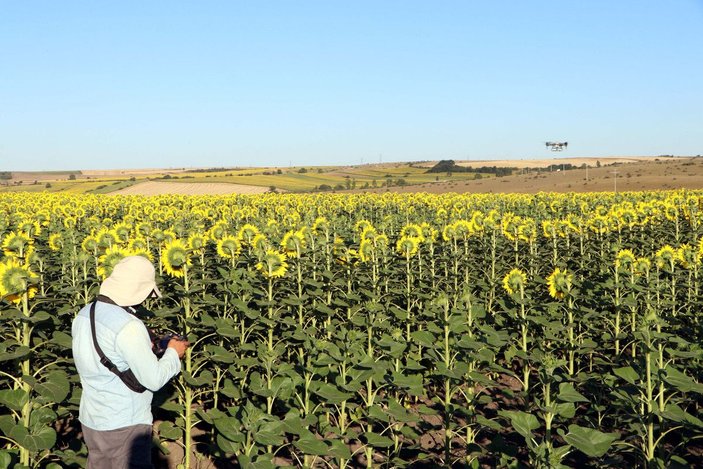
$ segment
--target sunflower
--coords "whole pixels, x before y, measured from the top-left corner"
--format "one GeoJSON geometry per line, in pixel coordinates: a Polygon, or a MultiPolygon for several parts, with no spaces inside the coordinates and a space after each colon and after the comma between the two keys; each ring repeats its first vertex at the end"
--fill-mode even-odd
{"type": "Polygon", "coordinates": [[[410,237],[417,238],[421,241],[424,240],[424,236],[423,231],[421,226],[416,224],[407,224],[401,229],[400,233],[400,237],[410,237]]]}
{"type": "Polygon", "coordinates": [[[284,236],[281,243],[281,246],[286,255],[290,258],[299,258],[302,251],[306,245],[304,237],[301,233],[292,231],[288,231],[284,236]]]}
{"type": "Polygon", "coordinates": [[[641,257],[636,259],[633,266],[635,273],[642,275],[648,275],[651,267],[651,261],[645,257],[641,257]]]}
{"type": "Polygon", "coordinates": [[[374,243],[372,239],[362,239],[359,248],[359,257],[362,262],[368,262],[373,260],[373,256],[375,251],[374,243]]]}
{"type": "Polygon", "coordinates": [[[123,221],[119,223],[115,224],[112,230],[113,233],[117,239],[117,242],[121,244],[127,243],[130,237],[131,229],[129,225],[123,221]]]}
{"type": "Polygon", "coordinates": [[[153,261],[153,256],[151,252],[147,249],[145,248],[136,248],[134,249],[128,249],[127,251],[129,256],[141,256],[151,261],[153,261]]]}
{"type": "Polygon", "coordinates": [[[251,244],[254,238],[260,233],[259,230],[256,226],[249,224],[245,224],[238,230],[237,237],[242,240],[243,243],[251,244]]]}
{"type": "Polygon", "coordinates": [[[105,227],[103,227],[96,235],[97,244],[99,248],[106,249],[112,246],[118,242],[118,238],[116,234],[111,230],[105,227]]]}
{"type": "Polygon", "coordinates": [[[2,247],[4,254],[8,257],[23,258],[33,243],[32,239],[25,233],[21,231],[17,232],[10,232],[4,239],[2,243],[2,247]]]}
{"type": "Polygon", "coordinates": [[[95,236],[89,235],[82,241],[81,246],[82,250],[87,254],[96,255],[97,250],[98,248],[98,244],[95,236]]]}
{"type": "Polygon", "coordinates": [[[271,249],[268,249],[260,262],[256,264],[256,269],[260,271],[266,278],[272,278],[281,277],[285,275],[288,266],[285,255],[271,249]]]}
{"type": "Polygon", "coordinates": [[[4,262],[0,262],[0,297],[17,304],[19,303],[24,293],[27,293],[29,298],[35,297],[37,289],[36,285],[38,281],[37,277],[30,269],[27,265],[23,265],[19,260],[12,258],[8,258],[4,262]]]}
{"type": "Polygon", "coordinates": [[[372,226],[371,222],[365,219],[361,219],[355,223],[355,229],[360,232],[363,232],[364,229],[370,226],[372,226]]]}
{"type": "Polygon", "coordinates": [[[690,269],[701,262],[696,252],[693,247],[688,244],[684,244],[680,246],[676,253],[676,260],[686,269],[690,269]]]}
{"type": "Polygon", "coordinates": [[[125,249],[117,245],[113,245],[105,250],[104,254],[99,257],[97,273],[103,279],[107,278],[111,274],[114,267],[119,261],[131,253],[125,249]]]}
{"type": "Polygon", "coordinates": [[[377,230],[373,226],[369,225],[362,230],[360,237],[362,241],[367,239],[371,239],[377,235],[377,230]]]}
{"type": "Polygon", "coordinates": [[[466,239],[474,233],[474,229],[470,221],[464,220],[457,220],[454,224],[455,236],[466,239]]]}
{"type": "Polygon", "coordinates": [[[312,226],[312,228],[313,232],[318,233],[322,231],[327,231],[329,228],[329,224],[328,220],[324,217],[317,217],[312,226]]]}
{"type": "Polygon", "coordinates": [[[226,259],[232,259],[239,255],[241,248],[241,244],[239,240],[235,237],[231,235],[224,235],[217,243],[217,254],[226,259]]]}
{"type": "Polygon", "coordinates": [[[565,270],[563,271],[556,267],[552,274],[547,279],[547,284],[549,288],[549,294],[552,298],[561,299],[571,290],[573,276],[565,270]]]}
{"type": "Polygon", "coordinates": [[[446,241],[451,241],[455,239],[456,235],[456,230],[454,224],[449,224],[444,227],[442,231],[442,238],[446,241]]]}
{"type": "Polygon", "coordinates": [[[163,265],[166,273],[174,277],[183,277],[188,266],[191,265],[190,256],[185,242],[179,239],[175,239],[166,243],[162,250],[161,259],[163,265]]]}
{"type": "Polygon", "coordinates": [[[194,233],[189,236],[187,243],[189,248],[190,249],[195,252],[201,253],[205,247],[208,239],[207,236],[199,233],[194,233]]]}
{"type": "Polygon", "coordinates": [[[407,257],[410,257],[417,253],[419,246],[420,242],[418,238],[410,237],[401,237],[398,241],[396,245],[396,250],[400,253],[407,257]]]}
{"type": "Polygon", "coordinates": [[[226,220],[220,220],[211,227],[209,231],[209,237],[214,240],[219,240],[223,238],[227,233],[229,226],[226,220]]]}
{"type": "Polygon", "coordinates": [[[270,249],[271,246],[266,236],[258,232],[251,241],[251,244],[254,249],[258,251],[264,252],[270,249]]]}
{"type": "Polygon", "coordinates": [[[673,269],[673,266],[676,259],[676,250],[669,245],[665,245],[655,253],[655,262],[657,266],[661,269],[665,268],[669,269],[673,269]]]}
{"type": "Polygon", "coordinates": [[[634,265],[636,258],[633,252],[629,249],[623,249],[617,253],[615,261],[615,265],[616,269],[620,269],[628,271],[632,271],[634,269],[634,265]]]}
{"type": "Polygon", "coordinates": [[[25,234],[29,237],[38,237],[41,233],[41,226],[39,222],[35,220],[25,220],[18,225],[17,230],[25,234]]]}
{"type": "Polygon", "coordinates": [[[49,236],[49,238],[48,242],[49,248],[53,251],[60,251],[63,246],[63,239],[61,233],[54,233],[49,236]]]}
{"type": "Polygon", "coordinates": [[[66,216],[65,218],[64,216],[62,223],[65,228],[69,230],[73,230],[76,226],[77,225],[77,221],[75,217],[70,216],[66,216]]]}
{"type": "Polygon", "coordinates": [[[524,291],[524,286],[527,280],[526,274],[522,270],[515,268],[510,271],[503,279],[503,286],[507,293],[511,295],[515,294],[516,292],[520,292],[524,291]]]}
{"type": "Polygon", "coordinates": [[[148,250],[148,247],[146,239],[141,237],[138,237],[131,239],[128,244],[128,248],[130,251],[147,250],[148,250]]]}

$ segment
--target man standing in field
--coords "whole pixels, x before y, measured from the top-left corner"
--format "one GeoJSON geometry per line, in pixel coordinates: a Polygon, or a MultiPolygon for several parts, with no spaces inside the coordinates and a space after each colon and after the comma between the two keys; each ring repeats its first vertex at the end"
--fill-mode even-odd
{"type": "Polygon", "coordinates": [[[140,256],[129,256],[118,262],[110,275],[101,283],[100,294],[96,300],[82,308],[73,321],[72,330],[72,349],[83,392],[80,400],[79,417],[88,451],[88,469],[113,469],[151,467],[152,417],[151,406],[153,392],[159,389],[181,370],[181,359],[189,344],[185,340],[171,339],[161,359],[154,355],[148,331],[142,321],[134,315],[134,308],[150,296],[162,297],[155,283],[155,271],[150,261],[140,256]]]}

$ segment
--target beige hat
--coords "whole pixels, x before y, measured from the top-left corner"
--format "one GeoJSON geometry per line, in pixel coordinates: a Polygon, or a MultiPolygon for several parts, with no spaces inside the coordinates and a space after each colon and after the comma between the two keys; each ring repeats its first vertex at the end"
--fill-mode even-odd
{"type": "Polygon", "coordinates": [[[100,294],[107,296],[119,306],[132,306],[140,304],[149,296],[153,293],[157,297],[163,297],[155,282],[155,270],[151,262],[143,256],[129,256],[120,260],[115,266],[111,274],[102,283],[100,289],[100,294]]]}

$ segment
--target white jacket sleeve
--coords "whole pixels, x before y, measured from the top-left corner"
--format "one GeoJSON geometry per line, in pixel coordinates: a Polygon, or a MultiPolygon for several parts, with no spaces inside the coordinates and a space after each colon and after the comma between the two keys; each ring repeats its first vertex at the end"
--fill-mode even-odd
{"type": "Polygon", "coordinates": [[[122,356],[137,379],[143,386],[152,391],[156,391],[162,387],[174,376],[181,371],[181,362],[176,351],[168,347],[160,360],[152,352],[152,346],[147,329],[140,321],[129,321],[116,336],[116,350],[122,356]]]}

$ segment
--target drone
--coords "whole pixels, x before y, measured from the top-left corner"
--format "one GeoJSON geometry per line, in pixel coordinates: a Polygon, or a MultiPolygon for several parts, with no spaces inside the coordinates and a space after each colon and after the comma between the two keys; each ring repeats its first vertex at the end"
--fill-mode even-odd
{"type": "Polygon", "coordinates": [[[568,142],[545,142],[546,147],[550,149],[552,151],[562,151],[568,146],[568,142]]]}

